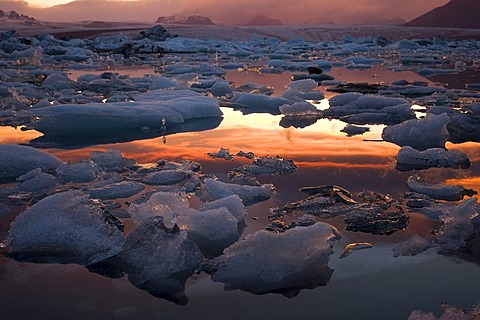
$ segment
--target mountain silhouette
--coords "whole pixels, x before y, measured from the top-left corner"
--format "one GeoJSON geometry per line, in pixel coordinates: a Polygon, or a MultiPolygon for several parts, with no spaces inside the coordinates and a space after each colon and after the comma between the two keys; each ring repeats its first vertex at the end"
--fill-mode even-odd
{"type": "Polygon", "coordinates": [[[405,26],[426,27],[444,27],[461,28],[480,29],[480,0],[452,0],[448,3],[441,7],[436,8],[427,13],[408,22],[405,26]]]}

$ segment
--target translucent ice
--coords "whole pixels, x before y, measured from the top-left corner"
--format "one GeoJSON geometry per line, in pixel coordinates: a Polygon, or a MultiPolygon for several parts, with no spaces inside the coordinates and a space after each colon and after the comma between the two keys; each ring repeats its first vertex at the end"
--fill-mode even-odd
{"type": "Polygon", "coordinates": [[[236,195],[232,195],[230,196],[203,204],[199,209],[201,211],[216,209],[224,207],[228,209],[233,216],[240,222],[242,222],[245,220],[246,210],[242,202],[240,197],[236,195]]]}
{"type": "Polygon", "coordinates": [[[24,261],[59,263],[76,263],[86,265],[93,264],[115,255],[122,250],[125,239],[122,231],[123,227],[120,221],[101,209],[98,203],[88,199],[86,194],[76,191],[70,191],[53,195],[41,200],[15,219],[11,226],[9,233],[14,258],[24,261]]]}
{"type": "Polygon", "coordinates": [[[433,245],[431,240],[428,240],[417,235],[413,235],[411,238],[393,248],[394,254],[395,257],[402,256],[414,256],[432,247],[433,245]]]}
{"type": "Polygon", "coordinates": [[[327,265],[332,252],[330,241],[338,238],[338,234],[333,227],[325,223],[318,223],[308,227],[297,227],[281,233],[274,233],[262,230],[246,237],[246,239],[235,244],[226,249],[223,255],[206,263],[203,268],[212,275],[212,281],[225,283],[225,290],[239,289],[258,294],[263,294],[271,292],[280,293],[290,297],[295,296],[303,288],[313,288],[327,284],[333,272],[327,265]]]}
{"type": "Polygon", "coordinates": [[[147,291],[154,296],[172,301],[178,304],[186,304],[188,300],[184,292],[186,279],[193,274],[203,257],[198,247],[191,240],[187,239],[187,232],[179,229],[176,225],[172,228],[165,227],[163,217],[154,217],[145,220],[132,231],[125,243],[125,247],[120,256],[125,262],[127,274],[130,282],[139,288],[147,291]]]}
{"type": "Polygon", "coordinates": [[[140,204],[136,204],[132,203],[129,208],[129,212],[134,222],[138,224],[142,221],[152,217],[156,217],[160,216],[164,218],[166,227],[170,227],[177,223],[182,229],[187,230],[189,238],[193,240],[201,249],[206,256],[216,256],[222,253],[223,249],[236,241],[239,237],[238,224],[241,218],[241,209],[235,199],[232,198],[203,207],[200,211],[189,207],[188,199],[178,194],[167,192],[157,192],[152,195],[148,201],[140,204]],[[235,211],[232,215],[229,208],[235,211]]]}
{"type": "Polygon", "coordinates": [[[449,133],[447,127],[451,120],[447,114],[444,113],[439,115],[428,114],[426,118],[409,120],[397,125],[387,127],[383,129],[382,137],[385,141],[392,142],[400,146],[410,146],[415,149],[422,151],[431,148],[445,148],[445,144],[449,137],[449,133]]]}
{"type": "Polygon", "coordinates": [[[101,168],[106,171],[112,171],[117,172],[125,170],[129,166],[135,164],[135,160],[123,157],[119,150],[109,150],[104,152],[98,151],[92,151],[90,155],[91,160],[97,164],[101,168]]]}

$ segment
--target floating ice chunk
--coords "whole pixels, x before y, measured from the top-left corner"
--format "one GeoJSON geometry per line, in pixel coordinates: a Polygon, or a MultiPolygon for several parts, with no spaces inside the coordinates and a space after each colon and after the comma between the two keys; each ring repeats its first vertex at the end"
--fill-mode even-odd
{"type": "Polygon", "coordinates": [[[163,89],[172,88],[177,86],[177,82],[169,78],[161,76],[155,75],[151,75],[151,73],[148,77],[153,80],[153,84],[150,89],[152,90],[163,89]]]}
{"type": "Polygon", "coordinates": [[[237,195],[232,195],[227,197],[213,201],[207,203],[200,206],[199,210],[204,211],[214,209],[218,209],[223,207],[227,208],[230,213],[239,221],[237,222],[244,222],[246,214],[246,210],[242,202],[241,198],[237,195]]]}
{"type": "Polygon", "coordinates": [[[13,61],[14,66],[15,65],[28,66],[39,66],[41,65],[41,61],[43,54],[42,55],[42,50],[40,47],[34,48],[33,47],[20,51],[14,51],[10,54],[9,59],[9,60],[13,61]]]}
{"type": "Polygon", "coordinates": [[[172,38],[172,35],[164,28],[160,25],[157,25],[153,27],[140,32],[140,36],[143,38],[147,38],[150,39],[154,41],[164,41],[169,38],[172,38]]]}
{"type": "Polygon", "coordinates": [[[280,106],[279,110],[283,115],[288,116],[295,116],[293,117],[302,116],[319,116],[320,113],[318,109],[310,103],[308,102],[296,102],[298,103],[290,104],[292,105],[287,104],[280,106]]]}
{"type": "Polygon", "coordinates": [[[341,130],[340,131],[348,134],[346,135],[349,137],[356,135],[361,135],[371,130],[367,127],[361,127],[349,124],[348,124],[341,130]]]}
{"type": "Polygon", "coordinates": [[[95,163],[102,169],[106,171],[111,171],[118,172],[123,171],[130,166],[135,164],[137,162],[133,159],[130,159],[123,157],[119,150],[109,150],[104,152],[98,151],[92,151],[90,155],[91,160],[95,163]]]}
{"type": "Polygon", "coordinates": [[[409,146],[403,146],[399,151],[396,157],[396,169],[401,171],[418,170],[436,167],[449,168],[455,168],[468,169],[470,166],[470,162],[466,154],[456,150],[447,150],[440,148],[431,148],[424,151],[418,151],[409,146]]]}
{"type": "Polygon", "coordinates": [[[199,211],[191,209],[178,214],[178,224],[183,228],[187,229],[189,239],[193,240],[199,247],[206,257],[214,257],[222,254],[223,250],[237,241],[240,235],[238,225],[238,221],[226,207],[222,207],[199,211]]]}
{"type": "Polygon", "coordinates": [[[423,77],[428,77],[436,75],[447,74],[457,74],[461,72],[461,70],[455,69],[446,69],[428,68],[422,68],[416,72],[423,77]]]}
{"type": "Polygon", "coordinates": [[[148,218],[161,216],[166,219],[165,223],[169,228],[176,222],[172,222],[177,215],[190,209],[188,200],[180,194],[169,192],[157,192],[152,195],[148,201],[139,204],[131,203],[128,209],[128,211],[131,216],[134,223],[138,224],[142,221],[148,218]]]}
{"type": "Polygon", "coordinates": [[[214,96],[221,97],[225,96],[228,94],[233,92],[234,90],[231,86],[229,82],[225,81],[217,81],[219,82],[215,82],[211,88],[209,90],[214,96]]]}
{"type": "Polygon", "coordinates": [[[355,251],[372,248],[373,247],[372,244],[364,242],[360,242],[362,243],[352,243],[347,245],[344,249],[342,253],[340,254],[339,259],[345,258],[346,257],[355,251]]]}
{"type": "Polygon", "coordinates": [[[211,118],[221,118],[223,114],[219,108],[217,99],[207,97],[197,94],[190,90],[155,90],[144,95],[136,96],[136,102],[100,103],[92,103],[80,105],[68,104],[28,110],[30,115],[41,118],[28,126],[49,135],[56,136],[87,135],[92,136],[105,134],[115,130],[117,131],[131,129],[137,130],[143,127],[160,128],[165,121],[168,126],[184,124],[187,120],[211,118]]]}
{"type": "Polygon", "coordinates": [[[184,292],[186,280],[193,274],[203,257],[198,247],[192,241],[187,238],[187,231],[181,231],[175,224],[173,228],[165,227],[163,217],[154,217],[145,220],[133,230],[127,238],[124,249],[120,256],[126,263],[126,269],[130,283],[141,289],[147,291],[155,297],[167,299],[178,304],[185,304],[189,301],[184,292]]]}
{"type": "Polygon", "coordinates": [[[391,124],[400,123],[406,120],[415,118],[415,113],[410,109],[410,104],[406,99],[386,97],[369,94],[365,95],[358,93],[352,93],[348,92],[334,97],[329,100],[330,108],[324,111],[324,115],[337,118],[346,122],[351,123],[364,125],[365,124],[391,124]]]}
{"type": "Polygon", "coordinates": [[[432,241],[423,238],[418,235],[413,235],[411,238],[393,248],[392,249],[394,253],[394,257],[403,256],[414,256],[432,247],[433,246],[432,241]]]}
{"type": "Polygon", "coordinates": [[[449,137],[447,126],[451,121],[449,116],[444,113],[439,115],[428,114],[426,118],[409,120],[397,125],[386,127],[382,133],[382,137],[385,141],[392,142],[400,146],[410,146],[415,149],[422,151],[431,148],[445,148],[445,144],[449,137]]]}
{"type": "Polygon", "coordinates": [[[27,192],[35,192],[54,187],[57,183],[55,177],[47,173],[43,173],[41,169],[37,168],[18,178],[18,181],[20,181],[19,190],[27,192]]]}
{"type": "Polygon", "coordinates": [[[288,84],[284,86],[289,89],[292,89],[300,91],[305,92],[312,90],[318,87],[318,82],[312,79],[305,79],[303,80],[299,80],[288,83],[288,84]]]}
{"type": "Polygon", "coordinates": [[[11,226],[9,233],[11,241],[13,257],[18,260],[36,262],[65,263],[76,263],[86,265],[93,264],[115,255],[122,250],[124,242],[123,225],[120,221],[101,209],[99,204],[89,199],[86,194],[76,191],[70,191],[53,195],[41,200],[15,219],[11,226]]]}
{"type": "Polygon", "coordinates": [[[274,91],[274,88],[270,86],[267,86],[260,84],[252,82],[247,82],[236,89],[237,92],[244,92],[254,94],[259,94],[272,95],[274,91]]]}
{"type": "Polygon", "coordinates": [[[201,249],[206,256],[216,256],[222,253],[223,249],[238,240],[239,235],[238,228],[239,220],[229,211],[229,207],[236,210],[235,215],[241,214],[238,203],[232,198],[205,207],[200,211],[190,208],[187,200],[179,194],[164,192],[157,192],[152,195],[148,201],[141,204],[131,204],[129,208],[129,212],[134,222],[138,223],[151,217],[155,217],[162,216],[165,220],[165,225],[169,227],[177,224],[188,231],[188,235],[201,249]]]}
{"type": "Polygon", "coordinates": [[[229,149],[226,149],[221,147],[219,151],[215,153],[207,153],[207,155],[213,158],[219,158],[227,160],[231,160],[235,157],[231,154],[230,155],[229,149]]]}
{"type": "Polygon", "coordinates": [[[221,105],[226,106],[237,108],[252,108],[257,110],[274,111],[278,111],[279,107],[285,104],[293,104],[293,101],[284,98],[278,97],[272,97],[267,95],[261,94],[253,94],[242,92],[234,92],[232,97],[222,100],[221,105]]]}
{"type": "Polygon", "coordinates": [[[153,172],[147,175],[147,177],[142,181],[146,184],[153,185],[169,185],[178,184],[184,182],[190,178],[190,174],[184,171],[176,170],[164,170],[157,172],[153,172]]]}
{"type": "Polygon", "coordinates": [[[443,224],[441,228],[435,232],[434,245],[441,247],[441,252],[448,253],[454,252],[464,248],[467,242],[475,236],[476,232],[471,220],[474,217],[478,215],[477,209],[477,198],[464,200],[464,201],[457,205],[445,206],[442,208],[443,214],[439,217],[443,224]]]}
{"type": "Polygon", "coordinates": [[[56,174],[60,182],[65,183],[69,182],[82,183],[88,182],[92,181],[96,179],[100,171],[97,165],[93,161],[89,160],[85,160],[75,164],[63,164],[56,168],[56,174]]]}
{"type": "Polygon", "coordinates": [[[273,157],[269,156],[259,157],[254,160],[251,165],[245,165],[239,168],[232,170],[234,171],[250,175],[288,175],[293,173],[297,168],[293,160],[289,159],[286,160],[278,156],[273,157]]]}
{"type": "Polygon", "coordinates": [[[93,198],[97,198],[103,200],[109,199],[126,198],[130,197],[142,191],[145,187],[141,183],[130,181],[119,182],[110,184],[102,187],[92,188],[89,189],[88,192],[93,198]]]}
{"type": "Polygon", "coordinates": [[[263,201],[268,200],[275,191],[274,185],[270,184],[265,184],[261,186],[245,186],[225,183],[214,179],[209,178],[205,180],[205,188],[212,200],[216,200],[228,197],[235,194],[239,196],[242,200],[245,206],[247,206],[263,201]]]}
{"type": "Polygon", "coordinates": [[[429,184],[422,182],[418,176],[410,176],[407,181],[407,184],[410,191],[426,195],[433,199],[451,201],[455,201],[462,200],[466,196],[470,197],[478,193],[471,189],[465,189],[463,186],[457,185],[429,184]]]}
{"type": "Polygon", "coordinates": [[[245,152],[240,150],[235,156],[239,157],[243,157],[249,159],[253,159],[255,156],[256,155],[252,152],[245,152]]]}
{"type": "Polygon", "coordinates": [[[5,180],[13,180],[20,176],[25,174],[34,169],[41,168],[44,173],[53,173],[57,167],[62,164],[61,160],[49,154],[33,148],[31,147],[8,144],[2,144],[0,147],[0,181],[5,180]]]}
{"type": "Polygon", "coordinates": [[[279,293],[292,297],[298,294],[302,289],[315,287],[327,284],[333,272],[327,265],[331,254],[331,240],[338,239],[339,235],[333,227],[325,223],[318,223],[311,226],[294,228],[282,233],[274,233],[262,230],[248,236],[242,241],[238,242],[226,249],[223,255],[205,263],[202,268],[212,275],[212,281],[225,283],[225,289],[229,290],[240,289],[256,294],[279,293]]]}

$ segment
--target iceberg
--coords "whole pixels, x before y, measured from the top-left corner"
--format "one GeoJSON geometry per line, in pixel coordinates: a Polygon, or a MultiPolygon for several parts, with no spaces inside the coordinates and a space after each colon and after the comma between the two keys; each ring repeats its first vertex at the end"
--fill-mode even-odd
{"type": "Polygon", "coordinates": [[[114,131],[134,129],[140,131],[144,126],[153,129],[161,129],[166,123],[166,127],[182,124],[191,120],[207,118],[221,118],[222,114],[216,99],[206,97],[189,90],[182,90],[174,91],[165,89],[153,91],[142,96],[137,96],[135,102],[99,103],[91,103],[80,105],[68,104],[32,109],[28,112],[30,116],[39,117],[39,120],[28,125],[29,128],[42,132],[46,135],[55,136],[70,136],[74,135],[85,136],[93,136],[114,131]]]}
{"type": "Polygon", "coordinates": [[[146,188],[140,183],[131,181],[123,181],[121,182],[113,183],[102,187],[92,188],[88,189],[88,193],[94,198],[97,198],[102,200],[122,198],[127,198],[139,193],[146,188]]]}
{"type": "Polygon", "coordinates": [[[165,227],[163,217],[153,217],[142,221],[129,235],[126,240],[124,249],[119,256],[125,263],[125,268],[130,282],[137,287],[147,291],[155,297],[162,298],[183,305],[188,303],[188,299],[185,294],[185,282],[193,273],[204,257],[197,246],[187,238],[187,231],[179,229],[176,224],[171,228],[165,227]]]}
{"type": "Polygon", "coordinates": [[[407,184],[410,191],[426,195],[434,199],[438,200],[453,201],[457,201],[461,200],[466,196],[470,197],[478,193],[471,189],[466,189],[462,186],[458,185],[430,184],[425,183],[417,176],[410,176],[407,181],[407,184]]]}
{"type": "Polygon", "coordinates": [[[432,148],[441,148],[445,149],[445,144],[448,140],[450,135],[447,126],[451,121],[450,118],[445,112],[439,115],[431,114],[427,114],[426,118],[409,120],[397,125],[385,127],[382,133],[382,138],[386,141],[394,143],[400,146],[410,146],[416,150],[423,151],[432,148]]]}
{"type": "Polygon", "coordinates": [[[189,238],[197,244],[205,256],[210,257],[217,256],[221,254],[225,248],[237,241],[239,237],[239,222],[243,221],[241,208],[238,203],[234,198],[225,199],[205,206],[199,211],[190,207],[187,199],[183,196],[179,194],[170,192],[157,192],[152,195],[148,201],[138,204],[132,203],[129,207],[128,211],[136,224],[140,224],[143,221],[152,217],[163,217],[165,226],[169,227],[177,224],[182,230],[186,230],[189,238]],[[235,213],[230,212],[231,208],[235,213]]]}
{"type": "Polygon", "coordinates": [[[235,194],[239,196],[246,207],[262,201],[268,200],[275,191],[274,185],[270,184],[266,184],[259,186],[239,185],[226,183],[209,178],[204,180],[207,195],[203,194],[202,197],[205,201],[212,200],[216,200],[224,198],[235,194]]]}
{"type": "Polygon", "coordinates": [[[123,157],[119,150],[109,150],[104,152],[98,151],[92,151],[90,155],[90,159],[95,163],[103,170],[110,172],[120,172],[126,170],[130,166],[134,165],[137,162],[133,159],[130,159],[123,157]]]}
{"type": "Polygon", "coordinates": [[[470,166],[470,161],[467,156],[467,155],[457,150],[446,150],[442,148],[430,148],[423,151],[419,151],[409,146],[403,146],[396,156],[396,169],[400,171],[421,170],[431,168],[449,168],[468,169],[470,166]]]}
{"type": "Polygon", "coordinates": [[[56,178],[52,175],[45,173],[43,173],[41,169],[37,168],[18,178],[20,185],[18,186],[19,190],[27,192],[37,192],[42,191],[49,190],[56,186],[57,182],[56,178]]]}
{"type": "Polygon", "coordinates": [[[226,249],[223,255],[204,263],[201,268],[211,275],[213,281],[225,283],[225,290],[232,290],[238,289],[257,294],[279,293],[291,298],[296,295],[303,289],[307,288],[311,289],[327,284],[333,272],[327,265],[332,251],[331,241],[339,239],[339,235],[335,228],[328,224],[322,222],[306,227],[297,227],[281,233],[274,233],[262,230],[250,235],[226,249]]]}
{"type": "Polygon", "coordinates": [[[184,171],[178,170],[163,170],[161,171],[149,173],[142,182],[149,185],[172,185],[179,184],[186,181],[190,178],[190,174],[184,171]]]}
{"type": "Polygon", "coordinates": [[[99,176],[100,170],[94,162],[90,160],[85,160],[75,164],[63,164],[57,167],[56,173],[58,180],[62,183],[72,182],[77,183],[83,183],[90,182],[94,180],[99,176]]]}
{"type": "Polygon", "coordinates": [[[10,181],[35,169],[39,168],[46,173],[54,173],[56,168],[60,166],[63,162],[59,159],[45,152],[26,146],[7,144],[2,144],[0,147],[0,181],[10,181]]]}
{"type": "Polygon", "coordinates": [[[123,233],[123,224],[101,208],[100,204],[88,198],[87,194],[77,191],[67,191],[69,192],[58,193],[43,199],[25,211],[12,222],[8,237],[11,241],[12,255],[15,259],[22,261],[52,263],[76,263],[84,265],[94,264],[117,254],[122,250],[125,240],[123,233]]]}

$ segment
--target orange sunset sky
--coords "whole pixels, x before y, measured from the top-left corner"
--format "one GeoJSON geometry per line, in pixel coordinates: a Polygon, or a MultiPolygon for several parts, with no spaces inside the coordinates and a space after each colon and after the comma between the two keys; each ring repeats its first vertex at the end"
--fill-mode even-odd
{"type": "Polygon", "coordinates": [[[338,23],[349,24],[401,20],[408,21],[436,7],[446,4],[449,0],[334,0],[214,0],[47,0],[0,0],[0,9],[7,11],[12,10],[32,16],[39,20],[56,21],[77,21],[88,20],[153,22],[160,16],[166,16],[174,14],[197,14],[210,17],[215,23],[224,24],[241,24],[261,14],[281,20],[286,24],[309,24],[338,23]]]}

